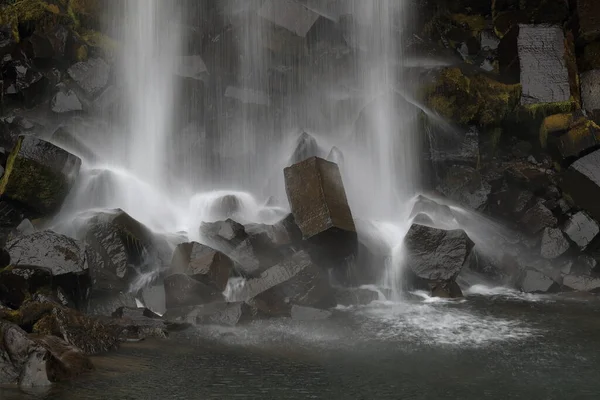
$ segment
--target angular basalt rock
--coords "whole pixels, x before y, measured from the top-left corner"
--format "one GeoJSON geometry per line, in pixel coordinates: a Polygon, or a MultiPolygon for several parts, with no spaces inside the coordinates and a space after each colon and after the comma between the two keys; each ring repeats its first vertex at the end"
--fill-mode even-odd
{"type": "Polygon", "coordinates": [[[233,326],[254,319],[252,308],[243,302],[234,302],[230,303],[224,302],[215,302],[210,304],[187,307],[182,307],[168,310],[164,317],[170,321],[185,322],[196,325],[216,325],[233,326]]]}
{"type": "Polygon", "coordinates": [[[215,301],[224,300],[221,292],[216,288],[197,281],[189,276],[184,274],[173,274],[166,277],[164,281],[166,304],[167,309],[189,306],[200,305],[210,303],[215,301]]]}
{"type": "Polygon", "coordinates": [[[3,94],[23,102],[27,106],[33,106],[35,102],[46,89],[47,81],[43,75],[29,64],[26,60],[11,59],[10,61],[2,63],[0,70],[2,74],[4,82],[3,89],[3,94]]]}
{"type": "Polygon", "coordinates": [[[531,234],[535,234],[541,231],[545,228],[554,228],[557,224],[557,219],[549,209],[541,203],[537,203],[527,210],[521,219],[521,226],[524,231],[531,234]]]}
{"type": "Polygon", "coordinates": [[[594,122],[586,117],[581,112],[576,113],[556,114],[545,118],[540,129],[540,141],[543,146],[547,146],[554,158],[561,162],[568,162],[573,161],[582,155],[587,153],[600,147],[600,127],[594,122]]]}
{"type": "Polygon", "coordinates": [[[288,165],[293,165],[300,162],[312,157],[320,157],[322,153],[315,138],[311,135],[305,132],[303,132],[297,140],[295,148],[289,160],[288,165]]]}
{"type": "Polygon", "coordinates": [[[444,179],[437,188],[438,191],[450,199],[455,201],[462,205],[475,210],[481,210],[486,207],[491,191],[491,186],[488,182],[484,180],[480,173],[471,167],[457,165],[452,167],[447,171],[444,179]]]}
{"type": "Polygon", "coordinates": [[[212,286],[221,291],[225,290],[226,285],[233,267],[233,263],[231,259],[224,254],[204,245],[194,242],[179,244],[174,252],[171,264],[170,273],[183,273],[207,285],[212,286]]]}
{"type": "Polygon", "coordinates": [[[431,161],[441,167],[458,164],[465,165],[472,167],[476,167],[479,159],[479,133],[476,127],[471,127],[460,140],[453,139],[450,143],[446,143],[442,140],[436,140],[435,144],[430,151],[431,161]]]}
{"type": "Polygon", "coordinates": [[[455,280],[463,267],[467,263],[474,244],[463,230],[442,230],[421,225],[413,224],[409,230],[404,240],[404,244],[406,251],[406,263],[418,278],[431,282],[451,282],[455,280]]]}
{"type": "Polygon", "coordinates": [[[102,58],[91,58],[86,61],[79,62],[70,67],[67,71],[69,75],[90,99],[99,94],[108,84],[110,73],[110,67],[102,58]]]}
{"type": "Polygon", "coordinates": [[[33,210],[43,215],[55,212],[59,209],[74,183],[78,175],[81,163],[79,158],[52,144],[32,136],[20,136],[8,159],[5,172],[0,183],[0,194],[11,200],[16,201],[29,207],[33,210]]]}
{"type": "Polygon", "coordinates": [[[272,22],[277,25],[289,30],[299,36],[304,37],[317,20],[319,18],[319,14],[296,2],[289,0],[267,0],[258,11],[258,15],[272,22]]]}
{"type": "Polygon", "coordinates": [[[0,270],[0,301],[4,304],[15,309],[19,308],[24,301],[42,287],[50,287],[52,284],[52,272],[48,269],[39,267],[19,266],[15,267],[11,266],[0,270]]]}
{"type": "Polygon", "coordinates": [[[579,33],[582,38],[587,41],[592,41],[600,38],[600,7],[599,3],[593,0],[577,0],[577,12],[579,19],[579,26],[580,30],[579,33]]]}
{"type": "Polygon", "coordinates": [[[113,290],[111,291],[92,291],[89,299],[87,299],[84,310],[85,310],[86,314],[94,316],[111,316],[114,312],[120,308],[125,307],[135,308],[137,305],[135,297],[132,293],[121,291],[113,290]]]}
{"type": "Polygon", "coordinates": [[[83,106],[76,93],[72,90],[65,89],[57,92],[52,99],[50,105],[51,109],[54,113],[61,114],[81,111],[83,110],[83,106]]]}
{"type": "Polygon", "coordinates": [[[540,272],[532,269],[529,269],[524,272],[519,284],[519,288],[524,292],[529,293],[549,293],[558,291],[560,286],[551,278],[540,272]]]}
{"type": "Polygon", "coordinates": [[[545,228],[542,236],[541,249],[541,256],[547,259],[554,259],[562,255],[570,248],[570,244],[566,238],[561,230],[557,228],[545,228]]]}
{"type": "Polygon", "coordinates": [[[590,213],[593,218],[600,219],[600,202],[597,201],[600,195],[600,150],[597,150],[573,162],[563,174],[560,185],[564,192],[573,200],[574,204],[590,213]]]}
{"type": "Polygon", "coordinates": [[[563,281],[563,285],[568,288],[576,291],[597,293],[600,292],[600,278],[596,277],[585,276],[577,275],[569,275],[564,276],[563,281]]]}
{"type": "Polygon", "coordinates": [[[295,221],[303,235],[303,239],[308,241],[313,248],[317,259],[333,265],[339,265],[340,261],[355,254],[357,249],[357,235],[354,220],[346,196],[340,172],[337,165],[317,157],[313,157],[284,169],[285,182],[287,195],[295,221]]]}
{"type": "Polygon", "coordinates": [[[582,250],[585,250],[588,245],[594,240],[600,231],[600,227],[597,222],[584,212],[578,212],[571,217],[567,222],[563,230],[566,235],[582,250]]]}

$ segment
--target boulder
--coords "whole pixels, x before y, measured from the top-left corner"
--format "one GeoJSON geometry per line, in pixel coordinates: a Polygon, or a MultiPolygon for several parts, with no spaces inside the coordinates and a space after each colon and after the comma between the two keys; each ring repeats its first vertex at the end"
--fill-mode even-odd
{"type": "Polygon", "coordinates": [[[600,7],[599,3],[593,0],[577,0],[577,12],[579,19],[579,33],[582,38],[587,41],[592,41],[600,38],[600,7]]]}
{"type": "Polygon", "coordinates": [[[22,387],[34,387],[47,386],[51,384],[50,377],[48,373],[50,354],[45,348],[28,338],[27,333],[17,326],[5,321],[0,320],[0,384],[17,384],[22,387]]]}
{"type": "Polygon", "coordinates": [[[526,232],[533,235],[538,233],[545,228],[554,228],[557,224],[557,219],[549,209],[541,203],[537,203],[527,210],[520,221],[521,228],[526,232]]]}
{"type": "Polygon", "coordinates": [[[96,97],[108,84],[110,73],[110,67],[102,58],[91,58],[85,61],[79,62],[71,66],[67,71],[69,76],[81,89],[87,97],[92,98],[96,97]]]}
{"type": "Polygon", "coordinates": [[[48,361],[47,368],[48,377],[51,382],[57,382],[74,378],[83,374],[94,370],[95,368],[89,357],[76,347],[67,343],[56,336],[45,336],[45,337],[33,339],[36,343],[47,350],[50,356],[48,361]]]}
{"type": "Polygon", "coordinates": [[[303,239],[308,241],[313,249],[313,257],[328,265],[334,266],[339,265],[345,258],[355,255],[357,250],[357,235],[354,220],[346,196],[339,169],[337,165],[317,157],[313,157],[284,169],[286,192],[294,219],[303,235],[303,239]]]}
{"type": "Polygon", "coordinates": [[[563,174],[560,185],[564,193],[568,195],[572,200],[574,204],[590,213],[593,218],[600,219],[600,204],[595,200],[600,194],[600,150],[597,150],[573,162],[563,174]]]}
{"type": "Polygon", "coordinates": [[[88,265],[84,244],[76,240],[49,230],[47,230],[20,237],[10,242],[6,246],[11,258],[11,265],[15,267],[34,267],[43,268],[49,271],[53,277],[52,284],[63,288],[70,298],[78,303],[86,298],[90,284],[88,265]]]}
{"type": "Polygon", "coordinates": [[[240,323],[246,322],[253,319],[253,312],[250,306],[242,302],[235,302],[231,303],[221,302],[216,302],[208,304],[188,307],[184,307],[168,310],[164,317],[172,321],[181,322],[185,322],[196,325],[215,325],[234,326],[240,323]]]}
{"type": "Polygon", "coordinates": [[[190,55],[188,56],[180,56],[177,65],[176,75],[181,77],[196,80],[203,80],[208,74],[208,70],[200,55],[190,55]]]}
{"type": "Polygon", "coordinates": [[[111,316],[118,308],[126,307],[135,308],[137,304],[135,297],[132,293],[114,290],[112,291],[93,291],[90,296],[85,305],[85,310],[86,314],[94,316],[111,316]]]}
{"type": "Polygon", "coordinates": [[[3,94],[11,97],[16,100],[24,102],[25,106],[33,106],[36,101],[44,92],[46,88],[47,81],[45,77],[24,59],[12,59],[2,63],[0,70],[4,81],[3,89],[3,94]]]}
{"type": "Polygon", "coordinates": [[[476,167],[479,161],[479,132],[477,128],[471,127],[468,131],[461,133],[459,138],[452,137],[450,141],[446,141],[437,138],[431,145],[430,153],[431,161],[438,166],[443,168],[453,165],[459,164],[472,167],[476,167]]]}
{"type": "Polygon", "coordinates": [[[168,335],[168,325],[161,317],[150,310],[146,308],[130,307],[123,306],[118,308],[112,315],[118,324],[124,328],[120,335],[122,340],[136,341],[151,337],[158,338],[166,338],[168,335]]]}
{"type": "Polygon", "coordinates": [[[545,228],[542,236],[541,249],[541,256],[547,259],[554,259],[561,256],[570,248],[570,244],[566,238],[561,230],[557,228],[549,228],[545,228]]]}
{"type": "Polygon", "coordinates": [[[25,205],[40,214],[45,215],[58,211],[74,183],[78,175],[81,164],[81,159],[50,143],[32,136],[20,136],[8,159],[5,172],[0,183],[0,194],[4,197],[25,205]]]}
{"type": "Polygon", "coordinates": [[[379,300],[379,293],[373,290],[364,288],[335,288],[335,295],[336,301],[338,305],[347,306],[355,306],[366,305],[374,301],[379,300]]]}
{"type": "Polygon", "coordinates": [[[82,111],[83,109],[82,104],[77,95],[73,90],[68,89],[64,89],[58,91],[54,96],[51,101],[50,105],[51,109],[54,113],[61,114],[72,112],[82,111]]]}
{"type": "Polygon", "coordinates": [[[290,166],[303,161],[309,158],[314,157],[320,157],[322,153],[315,138],[311,135],[305,132],[303,132],[297,140],[296,145],[292,154],[288,162],[289,167],[290,166]]]}
{"type": "Polygon", "coordinates": [[[594,240],[600,231],[600,227],[597,222],[584,212],[580,211],[572,216],[567,222],[564,228],[564,232],[581,250],[585,250],[588,245],[594,240]]]}
{"type": "Polygon", "coordinates": [[[231,259],[222,253],[202,244],[194,242],[178,244],[174,252],[169,273],[183,273],[207,285],[212,286],[221,291],[225,290],[230,274],[233,268],[233,263],[231,259]]]}
{"type": "Polygon", "coordinates": [[[15,309],[19,308],[24,301],[43,287],[50,287],[52,284],[52,271],[46,268],[25,266],[10,266],[0,270],[0,300],[3,304],[15,309]]]}
{"type": "Polygon", "coordinates": [[[261,270],[261,263],[253,244],[245,230],[244,226],[230,219],[226,219],[228,220],[211,223],[202,223],[200,229],[201,236],[208,245],[224,253],[236,263],[236,268],[242,273],[246,275],[253,275],[258,274],[261,270]]]}
{"type": "Polygon", "coordinates": [[[600,147],[600,127],[596,123],[589,119],[582,112],[576,112],[549,116],[545,118],[540,129],[540,141],[543,147],[547,147],[551,155],[560,162],[564,162],[568,163],[591,151],[600,147]]]}
{"type": "Polygon", "coordinates": [[[572,275],[570,274],[563,277],[563,286],[572,290],[583,292],[589,292],[596,293],[600,292],[600,278],[596,277],[585,276],[579,275],[572,275]]]}
{"type": "Polygon", "coordinates": [[[443,230],[416,224],[413,224],[404,239],[404,245],[406,253],[406,263],[418,278],[431,282],[447,282],[454,281],[468,260],[474,244],[463,230],[443,230]]]}
{"type": "Polygon", "coordinates": [[[212,204],[209,210],[209,214],[212,220],[217,220],[235,219],[241,211],[241,203],[238,197],[234,195],[225,195],[216,199],[212,204]]]}
{"type": "Polygon", "coordinates": [[[173,274],[168,276],[164,280],[165,296],[167,309],[189,306],[200,305],[209,303],[223,299],[221,291],[216,288],[195,280],[189,276],[184,274],[173,274]]]}
{"type": "Polygon", "coordinates": [[[432,223],[436,223],[445,226],[452,226],[457,224],[456,219],[450,207],[446,205],[441,205],[435,201],[423,195],[418,195],[415,200],[415,203],[408,218],[415,218],[420,215],[424,215],[428,217],[432,223]]]}
{"type": "Polygon", "coordinates": [[[526,106],[543,103],[570,103],[571,92],[565,36],[561,27],[552,25],[530,25],[520,24],[514,28],[515,32],[507,34],[503,39],[500,46],[500,69],[505,72],[516,73],[522,86],[521,104],[526,106]]]}
{"type": "Polygon", "coordinates": [[[540,272],[532,269],[527,269],[523,274],[519,284],[519,288],[524,292],[529,293],[543,293],[556,292],[560,287],[554,280],[540,272]]]}
{"type": "Polygon", "coordinates": [[[486,206],[491,192],[491,186],[488,182],[484,180],[480,173],[471,167],[457,165],[449,168],[442,182],[437,186],[437,190],[445,196],[454,201],[464,206],[477,211],[483,210],[486,206]]]}
{"type": "Polygon", "coordinates": [[[292,32],[301,37],[305,37],[309,30],[315,23],[319,17],[319,14],[309,9],[300,3],[290,0],[266,0],[258,11],[258,15],[267,20],[292,32]]]}

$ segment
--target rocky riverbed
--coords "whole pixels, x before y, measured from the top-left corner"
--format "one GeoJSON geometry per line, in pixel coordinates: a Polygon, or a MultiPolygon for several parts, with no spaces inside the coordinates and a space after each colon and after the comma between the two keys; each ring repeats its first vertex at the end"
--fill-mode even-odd
{"type": "MultiPolygon", "coordinates": [[[[98,158],[72,127],[118,115],[123,103],[113,72],[119,43],[106,35],[102,1],[20,0],[0,5],[0,155],[2,177],[0,188],[0,384],[34,388],[72,379],[95,369],[89,357],[115,349],[123,342],[168,337],[176,332],[206,325],[241,326],[279,319],[307,324],[331,319],[337,307],[362,306],[395,295],[390,288],[372,289],[389,277],[390,263],[397,263],[391,286],[403,288],[400,295],[417,291],[438,298],[461,298],[472,285],[481,282],[532,294],[600,292],[600,107],[599,8],[593,0],[516,2],[508,1],[414,1],[415,22],[401,44],[405,53],[447,60],[438,68],[415,68],[414,103],[419,105],[419,129],[425,182],[422,193],[411,202],[406,235],[395,258],[382,251],[381,244],[362,235],[365,222],[351,210],[341,172],[347,161],[337,147],[323,153],[310,133],[302,133],[282,175],[288,206],[278,222],[266,225],[244,220],[239,197],[224,194],[213,203],[213,221],[201,223],[175,240],[144,225],[122,209],[91,210],[70,237],[50,229],[77,183],[82,167],[98,158]]],[[[319,58],[337,56],[343,70],[360,50],[347,34],[347,25],[360,24],[344,11],[337,18],[301,1],[281,0],[307,14],[306,27],[290,26],[284,8],[258,7],[269,31],[285,45],[272,47],[274,64],[289,62],[289,68],[272,68],[269,93],[248,92],[236,87],[233,64],[210,46],[235,47],[235,24],[203,2],[191,6],[189,27],[193,29],[183,69],[177,74],[183,86],[204,91],[202,116],[208,131],[236,110],[279,115],[289,87],[276,85],[279,74],[286,74],[285,82],[308,82],[300,78],[319,69],[319,58]]]]}

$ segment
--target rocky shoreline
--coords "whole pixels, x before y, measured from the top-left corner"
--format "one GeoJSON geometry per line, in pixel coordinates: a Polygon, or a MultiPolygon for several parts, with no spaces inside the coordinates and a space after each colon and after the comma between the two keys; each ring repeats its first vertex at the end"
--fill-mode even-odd
{"type": "MultiPolygon", "coordinates": [[[[47,223],[59,211],[77,179],[83,161],[95,156],[62,124],[70,119],[105,115],[118,104],[112,69],[115,42],[100,32],[99,8],[84,8],[97,2],[23,0],[0,6],[0,160],[2,164],[0,198],[0,384],[43,386],[93,370],[89,356],[114,349],[123,341],[168,336],[169,332],[199,324],[236,325],[267,318],[328,319],[336,305],[362,305],[378,299],[378,293],[360,286],[381,283],[387,255],[360,235],[360,227],[348,204],[338,164],[343,164],[343,155],[334,147],[326,161],[310,135],[303,134],[283,174],[291,213],[273,226],[236,221],[239,203],[235,196],[225,196],[215,203],[221,220],[196,227],[205,243],[181,242],[176,248],[122,210],[105,210],[90,217],[75,239],[46,229],[47,223]],[[28,119],[32,110],[53,116],[46,127],[28,119]],[[132,290],[134,282],[151,271],[157,271],[147,286],[132,290]],[[232,278],[240,278],[239,288],[227,286],[232,278]],[[139,308],[136,299],[141,299],[149,308],[139,308]],[[149,306],[157,297],[161,306],[149,306]]],[[[457,298],[474,277],[493,284],[510,286],[529,293],[600,292],[600,65],[600,11],[594,0],[492,1],[461,0],[449,3],[440,0],[415,3],[420,21],[405,50],[435,57],[451,54],[456,65],[421,71],[420,100],[433,112],[451,123],[458,134],[447,142],[430,140],[444,128],[422,112],[421,126],[429,184],[412,208],[412,225],[403,241],[406,267],[400,279],[407,291],[424,290],[433,296],[457,298]],[[491,238],[477,235],[479,225],[499,222],[509,228],[510,234],[491,238]]],[[[230,29],[218,15],[208,14],[214,20],[203,23],[204,41],[230,29]]],[[[332,21],[310,8],[315,24],[332,21]]],[[[338,20],[331,29],[343,33],[345,24],[338,20]]],[[[299,40],[311,41],[310,25],[299,40]]],[[[209,68],[220,61],[206,58],[209,68]]],[[[320,43],[332,47],[325,36],[320,43]]],[[[290,28],[273,23],[273,29],[290,28]]]]}

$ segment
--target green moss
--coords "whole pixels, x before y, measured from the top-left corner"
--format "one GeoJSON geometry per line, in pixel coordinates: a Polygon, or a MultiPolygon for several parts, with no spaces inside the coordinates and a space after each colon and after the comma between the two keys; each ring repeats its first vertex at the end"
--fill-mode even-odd
{"type": "Polygon", "coordinates": [[[0,195],[6,196],[11,199],[25,204],[42,213],[51,212],[55,211],[59,204],[59,199],[63,199],[68,190],[68,185],[63,179],[48,167],[26,158],[20,155],[23,137],[19,137],[17,143],[8,158],[4,175],[0,183],[0,195]]]}
{"type": "Polygon", "coordinates": [[[486,24],[484,17],[480,15],[454,14],[450,14],[450,19],[455,23],[462,26],[467,28],[471,32],[473,36],[478,36],[481,32],[485,28],[486,24]]]}
{"type": "Polygon", "coordinates": [[[460,124],[464,125],[473,123],[483,127],[498,124],[508,116],[515,108],[519,100],[521,92],[521,85],[506,85],[480,74],[469,78],[458,68],[449,68],[442,71],[435,84],[425,89],[425,99],[429,107],[444,117],[460,124]]]}
{"type": "Polygon", "coordinates": [[[94,30],[86,30],[81,32],[80,37],[88,46],[95,48],[100,49],[104,57],[109,60],[114,59],[115,54],[118,47],[118,42],[110,37],[99,32],[94,30]]]}
{"type": "Polygon", "coordinates": [[[546,117],[541,124],[539,138],[541,147],[546,149],[547,143],[548,135],[558,132],[563,131],[567,131],[572,123],[573,117],[572,113],[563,113],[561,114],[557,114],[546,117]]]}
{"type": "Polygon", "coordinates": [[[0,8],[0,24],[4,25],[8,25],[12,27],[13,34],[16,40],[20,41],[18,25],[27,22],[35,22],[41,25],[51,26],[56,24],[56,17],[60,14],[60,10],[57,5],[48,3],[47,1],[35,0],[18,0],[13,3],[0,8]]]}

